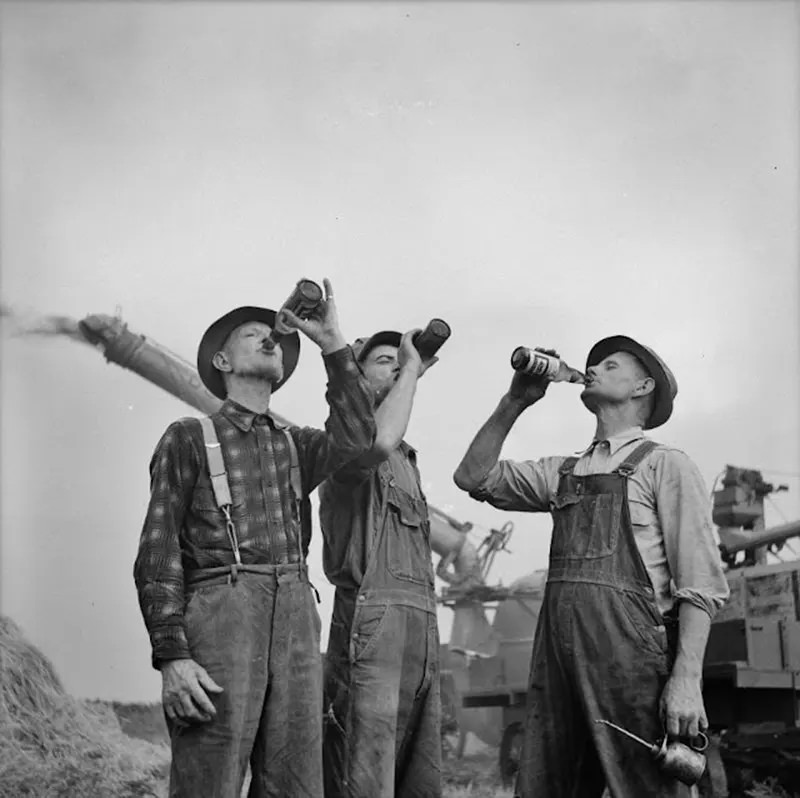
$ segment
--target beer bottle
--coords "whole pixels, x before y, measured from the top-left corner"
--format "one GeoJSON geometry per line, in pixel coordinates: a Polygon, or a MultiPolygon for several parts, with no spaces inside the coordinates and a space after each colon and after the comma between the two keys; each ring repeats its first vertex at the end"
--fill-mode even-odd
{"type": "Polygon", "coordinates": [[[425,329],[415,334],[411,340],[423,360],[427,360],[434,355],[450,336],[451,330],[448,324],[444,321],[435,317],[428,324],[425,329]]]}
{"type": "Polygon", "coordinates": [[[301,319],[305,319],[312,315],[323,299],[323,293],[321,287],[312,280],[300,279],[294,289],[276,315],[275,325],[271,335],[272,340],[277,343],[281,338],[294,332],[293,328],[287,326],[282,320],[281,315],[283,311],[288,309],[301,319]]]}
{"type": "Polygon", "coordinates": [[[515,370],[531,376],[541,377],[548,381],[557,382],[584,383],[586,378],[581,372],[569,366],[561,359],[527,347],[519,346],[513,352],[511,356],[511,366],[515,370]]]}

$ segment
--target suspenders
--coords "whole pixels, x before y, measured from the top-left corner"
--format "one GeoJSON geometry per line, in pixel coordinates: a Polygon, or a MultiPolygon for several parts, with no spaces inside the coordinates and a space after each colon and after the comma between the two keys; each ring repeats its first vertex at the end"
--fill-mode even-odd
{"type": "MultiPolygon", "coordinates": [[[[610,473],[614,474],[618,474],[627,478],[631,476],[642,461],[653,449],[657,448],[660,444],[652,440],[646,439],[636,447],[620,465],[610,473]]],[[[579,458],[572,456],[565,459],[559,469],[559,474],[562,475],[572,474],[574,468],[579,458]]]]}
{"type": "MultiPolygon", "coordinates": [[[[237,577],[237,571],[242,565],[237,534],[231,515],[232,498],[221,448],[212,419],[207,416],[199,418],[201,426],[207,458],[209,473],[216,502],[226,519],[226,530],[236,562],[231,566],[231,577],[234,582],[237,577]]],[[[303,494],[299,458],[295,443],[289,430],[282,430],[285,436],[290,456],[290,484],[294,494],[293,500],[298,510],[298,543],[302,525],[300,514],[300,505],[303,494]]],[[[302,542],[299,550],[302,558],[302,542]]]]}
{"type": "Polygon", "coordinates": [[[659,443],[652,440],[645,440],[634,449],[629,455],[612,473],[617,473],[627,478],[631,476],[642,461],[650,452],[659,446],[659,443]]]}

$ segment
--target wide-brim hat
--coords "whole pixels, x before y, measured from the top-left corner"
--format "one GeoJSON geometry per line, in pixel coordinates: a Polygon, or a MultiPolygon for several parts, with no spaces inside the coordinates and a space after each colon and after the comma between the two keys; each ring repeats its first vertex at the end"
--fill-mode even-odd
{"type": "MultiPolygon", "coordinates": [[[[248,306],[243,306],[233,310],[213,322],[204,334],[198,347],[197,367],[201,380],[213,395],[225,400],[227,393],[222,374],[212,363],[215,353],[221,350],[229,335],[238,327],[248,322],[260,322],[274,328],[276,315],[275,311],[267,308],[248,306]]],[[[282,337],[280,341],[283,357],[283,378],[272,386],[273,393],[285,384],[295,369],[299,358],[300,342],[298,332],[293,332],[282,337]]]]}
{"type": "Polygon", "coordinates": [[[363,362],[370,351],[378,346],[387,345],[400,348],[402,333],[395,331],[384,330],[376,333],[367,339],[357,339],[354,346],[356,357],[358,362],[363,362]]]}
{"type": "Polygon", "coordinates": [[[587,356],[586,369],[596,365],[610,355],[622,351],[633,355],[638,358],[655,382],[655,394],[652,412],[643,429],[653,429],[663,424],[670,418],[673,408],[673,402],[678,390],[676,379],[664,361],[650,348],[627,336],[617,335],[602,339],[593,346],[587,356]]]}

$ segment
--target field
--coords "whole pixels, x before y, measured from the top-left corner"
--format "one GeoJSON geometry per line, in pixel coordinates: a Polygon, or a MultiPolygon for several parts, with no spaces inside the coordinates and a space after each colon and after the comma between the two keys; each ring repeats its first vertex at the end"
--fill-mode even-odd
{"type": "MultiPolygon", "coordinates": [[[[446,756],[443,762],[444,782],[443,798],[512,798],[512,790],[502,788],[497,775],[497,751],[482,744],[473,737],[469,737],[464,758],[458,759],[453,756],[446,756]]],[[[128,735],[156,743],[166,741],[166,733],[159,705],[115,704],[111,705],[119,718],[121,727],[128,735]]],[[[758,784],[746,791],[743,798],[797,798],[771,783],[767,782],[758,784]]]]}
{"type": "MultiPolygon", "coordinates": [[[[164,723],[159,704],[127,704],[78,700],[66,693],[50,662],[34,647],[27,643],[15,623],[0,615],[0,795],[24,798],[166,798],[169,754],[164,723]]],[[[470,739],[463,759],[447,756],[444,762],[445,784],[443,798],[511,798],[511,790],[503,789],[497,779],[496,752],[470,739]]],[[[745,792],[746,798],[792,798],[786,792],[763,783],[745,792]]]]}
{"type": "MultiPolygon", "coordinates": [[[[159,704],[129,704],[79,700],[66,693],[50,661],[25,639],[20,629],[8,617],[0,616],[0,795],[24,798],[166,798],[169,760],[166,729],[159,704]]],[[[473,744],[463,760],[448,759],[445,763],[446,783],[444,798],[510,798],[511,791],[501,789],[495,777],[496,752],[473,744]]]]}
{"type": "MultiPolygon", "coordinates": [[[[464,759],[446,758],[444,762],[445,784],[443,798],[511,798],[513,791],[502,789],[496,774],[497,755],[495,749],[489,749],[473,739],[467,747],[464,759]]],[[[116,702],[110,705],[119,719],[120,726],[123,732],[132,737],[158,744],[166,744],[166,730],[159,705],[122,704],[116,702]]]]}

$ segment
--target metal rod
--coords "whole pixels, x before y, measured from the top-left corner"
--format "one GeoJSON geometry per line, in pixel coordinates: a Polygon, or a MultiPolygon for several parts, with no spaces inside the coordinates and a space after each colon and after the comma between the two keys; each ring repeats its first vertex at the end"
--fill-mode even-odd
{"type": "Polygon", "coordinates": [[[791,522],[764,530],[749,536],[746,531],[735,530],[738,535],[728,543],[719,545],[724,549],[724,554],[730,555],[740,551],[770,544],[783,542],[795,536],[800,536],[800,521],[796,520],[791,522]]]}
{"type": "Polygon", "coordinates": [[[622,733],[651,750],[654,747],[652,743],[647,742],[641,738],[623,728],[605,720],[596,720],[593,722],[604,724],[622,733]]]}

